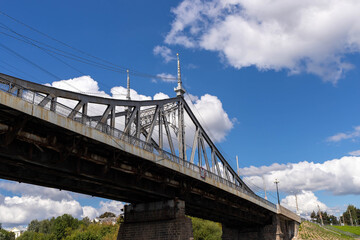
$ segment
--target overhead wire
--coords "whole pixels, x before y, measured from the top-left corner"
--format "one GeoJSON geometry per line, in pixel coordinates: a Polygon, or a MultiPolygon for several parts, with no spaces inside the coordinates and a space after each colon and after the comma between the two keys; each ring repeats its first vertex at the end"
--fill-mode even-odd
{"type": "MultiPolygon", "coordinates": [[[[38,48],[43,51],[50,56],[61,62],[74,70],[82,74],[82,75],[86,75],[85,73],[69,64],[57,57],[52,54],[52,53],[60,55],[65,57],[69,57],[68,56],[61,54],[60,54],[49,49],[44,48],[38,45],[33,43],[32,41],[39,42],[40,44],[40,42],[17,33],[9,28],[6,28],[9,30],[20,36],[25,39],[20,39],[7,33],[1,32],[0,33],[13,38],[20,41],[24,42],[38,48]]],[[[65,81],[64,82],[65,84],[73,88],[77,91],[81,93],[87,94],[98,95],[102,93],[96,93],[84,92],[65,81]]],[[[116,91],[115,91],[118,95],[125,95],[121,93],[116,91]]],[[[110,88],[110,87],[100,82],[100,84],[110,88]]],[[[76,60],[75,58],[69,58],[76,60]]],[[[43,45],[47,45],[48,46],[49,45],[45,44],[43,45]]],[[[0,24],[3,25],[1,22],[0,24]]],[[[72,53],[67,53],[70,54],[72,53]]]]}
{"type": "MultiPolygon", "coordinates": [[[[10,34],[4,32],[0,32],[0,33],[4,35],[33,46],[38,48],[43,51],[50,56],[54,58],[76,71],[84,75],[86,75],[85,73],[55,56],[53,55],[55,54],[60,55],[60,56],[86,64],[87,64],[107,70],[120,73],[124,73],[126,71],[120,69],[105,65],[76,55],[59,49],[52,46],[48,44],[41,42],[29,37],[19,33],[12,29],[8,26],[3,23],[0,23],[0,28],[2,28],[7,30],[21,37],[23,39],[21,39],[10,34]],[[39,44],[48,47],[48,48],[45,48],[38,45],[39,44]]],[[[98,82],[102,85],[107,86],[105,87],[112,88],[101,82],[98,82]]],[[[82,93],[86,93],[79,90],[74,87],[73,88],[82,93]]],[[[161,79],[169,79],[171,78],[161,77],[161,79]]],[[[153,77],[155,76],[149,75],[147,75],[153,77]]]]}
{"type": "Polygon", "coordinates": [[[112,65],[112,66],[122,70],[121,73],[125,73],[127,69],[128,70],[132,73],[132,75],[140,77],[157,79],[168,80],[176,80],[176,78],[174,77],[162,77],[158,75],[156,75],[145,73],[138,71],[125,67],[124,67],[101,58],[88,53],[84,51],[69,45],[47,34],[42,32],[35,28],[30,26],[15,18],[10,16],[2,11],[0,11],[0,15],[1,14],[22,25],[28,28],[33,31],[37,32],[37,33],[42,35],[65,46],[82,54],[93,58],[108,64],[112,65]]]}
{"type": "Polygon", "coordinates": [[[27,58],[23,56],[14,50],[13,50],[5,45],[1,43],[0,42],[0,47],[4,48],[6,50],[16,56],[22,59],[28,63],[34,66],[57,80],[61,80],[61,78],[50,72],[40,66],[27,58]]]}
{"type": "MultiPolygon", "coordinates": [[[[120,66],[111,62],[95,56],[84,51],[80,50],[65,43],[24,23],[19,20],[12,17],[6,14],[2,11],[0,11],[0,15],[1,14],[26,27],[50,39],[82,54],[102,62],[102,63],[70,53],[54,47],[48,44],[41,42],[29,37],[19,33],[2,23],[3,28],[23,38],[23,40],[7,33],[1,32],[0,33],[24,42],[40,49],[46,53],[69,67],[78,72],[85,75],[82,71],[74,67],[53,55],[55,54],[73,60],[94,66],[107,70],[120,73],[125,73],[128,68],[120,66]],[[47,47],[42,47],[38,45],[39,44],[47,47]],[[38,43],[37,45],[34,42],[38,43]],[[103,64],[106,63],[109,65],[103,64]]],[[[61,81],[61,78],[50,72],[28,59],[3,44],[0,43],[0,46],[34,66],[56,79],[61,81]]],[[[140,72],[139,71],[131,70],[132,75],[143,77],[166,80],[176,80],[176,78],[170,77],[159,77],[158,75],[154,75],[140,72]]],[[[197,112],[203,123],[207,131],[211,138],[215,140],[215,139],[198,110],[190,99],[190,103],[197,112]]],[[[86,93],[69,84],[68,85],[82,93],[86,93]]],[[[218,145],[223,153],[227,155],[225,151],[221,147],[221,145],[218,145]]],[[[253,184],[257,190],[264,190],[259,187],[253,184]]],[[[193,147],[186,144],[190,149],[193,147]]]]}
{"type": "MultiPolygon", "coordinates": [[[[1,62],[6,65],[14,69],[19,72],[23,73],[23,74],[28,76],[39,81],[38,79],[31,74],[28,73],[23,71],[23,70],[20,69],[12,65],[7,62],[4,61],[0,59],[0,63],[1,62]]],[[[17,72],[16,74],[18,74],[17,72]]]]}

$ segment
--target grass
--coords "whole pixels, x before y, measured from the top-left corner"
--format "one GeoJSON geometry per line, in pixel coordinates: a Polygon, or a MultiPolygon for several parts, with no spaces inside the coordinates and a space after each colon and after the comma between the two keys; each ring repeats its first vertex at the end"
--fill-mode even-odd
{"type": "Polygon", "coordinates": [[[305,221],[301,223],[299,230],[298,240],[338,240],[355,239],[346,235],[329,230],[328,230],[316,224],[305,221]]]}
{"type": "Polygon", "coordinates": [[[360,226],[333,226],[333,227],[338,229],[342,231],[349,232],[360,236],[360,226]]]}

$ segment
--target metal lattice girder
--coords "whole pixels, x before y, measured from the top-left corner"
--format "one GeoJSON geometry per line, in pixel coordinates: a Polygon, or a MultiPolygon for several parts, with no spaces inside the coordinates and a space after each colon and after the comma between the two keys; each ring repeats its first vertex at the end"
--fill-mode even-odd
{"type": "Polygon", "coordinates": [[[253,192],[247,187],[222,155],[193,113],[181,94],[174,98],[158,100],[136,101],[97,97],[41,85],[3,74],[0,74],[0,82],[8,87],[9,93],[22,97],[32,91],[34,99],[36,95],[39,99],[38,106],[47,107],[52,111],[57,112],[57,108],[61,105],[59,99],[71,101],[73,105],[66,113],[66,117],[89,125],[109,134],[121,125],[123,129],[115,130],[123,132],[120,138],[139,139],[143,139],[144,142],[158,149],[164,154],[170,148],[171,155],[175,156],[185,162],[188,158],[190,165],[196,161],[199,168],[216,175],[221,179],[225,178],[228,181],[251,193],[253,192]],[[92,104],[100,105],[103,109],[101,114],[89,115],[92,104]],[[189,138],[193,136],[191,150],[187,153],[186,148],[185,134],[189,138]],[[189,124],[195,126],[195,130],[188,127],[184,127],[189,124]],[[166,142],[164,142],[164,134],[166,137],[166,142]],[[117,108],[122,110],[116,112],[117,108]],[[189,159],[186,155],[190,154],[189,159]],[[197,154],[197,160],[194,159],[197,154]],[[172,141],[176,138],[176,142],[172,141]]]}

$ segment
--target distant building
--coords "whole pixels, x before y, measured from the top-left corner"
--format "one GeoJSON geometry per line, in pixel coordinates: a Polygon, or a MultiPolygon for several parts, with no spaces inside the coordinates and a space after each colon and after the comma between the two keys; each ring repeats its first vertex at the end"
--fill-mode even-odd
{"type": "Polygon", "coordinates": [[[117,221],[117,217],[112,217],[98,218],[99,217],[95,218],[94,217],[93,222],[103,224],[108,224],[115,225],[117,221]]]}
{"type": "Polygon", "coordinates": [[[26,229],[22,227],[15,227],[11,229],[10,232],[13,232],[15,235],[15,239],[20,236],[20,235],[26,231],[26,229]]]}

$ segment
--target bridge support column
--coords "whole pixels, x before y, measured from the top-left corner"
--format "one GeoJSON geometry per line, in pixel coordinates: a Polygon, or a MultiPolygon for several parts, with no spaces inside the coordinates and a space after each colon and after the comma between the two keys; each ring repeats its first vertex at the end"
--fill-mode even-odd
{"type": "Polygon", "coordinates": [[[247,227],[233,228],[223,225],[222,230],[223,231],[222,240],[295,240],[298,233],[299,224],[294,221],[289,221],[277,214],[273,216],[271,224],[260,227],[261,226],[255,227],[247,227]]]}
{"type": "Polygon", "coordinates": [[[191,240],[193,236],[191,219],[185,216],[185,202],[178,200],[167,200],[169,201],[153,202],[149,203],[133,204],[124,207],[124,223],[121,224],[118,235],[117,240],[155,240],[159,239],[180,240],[191,240]]]}

